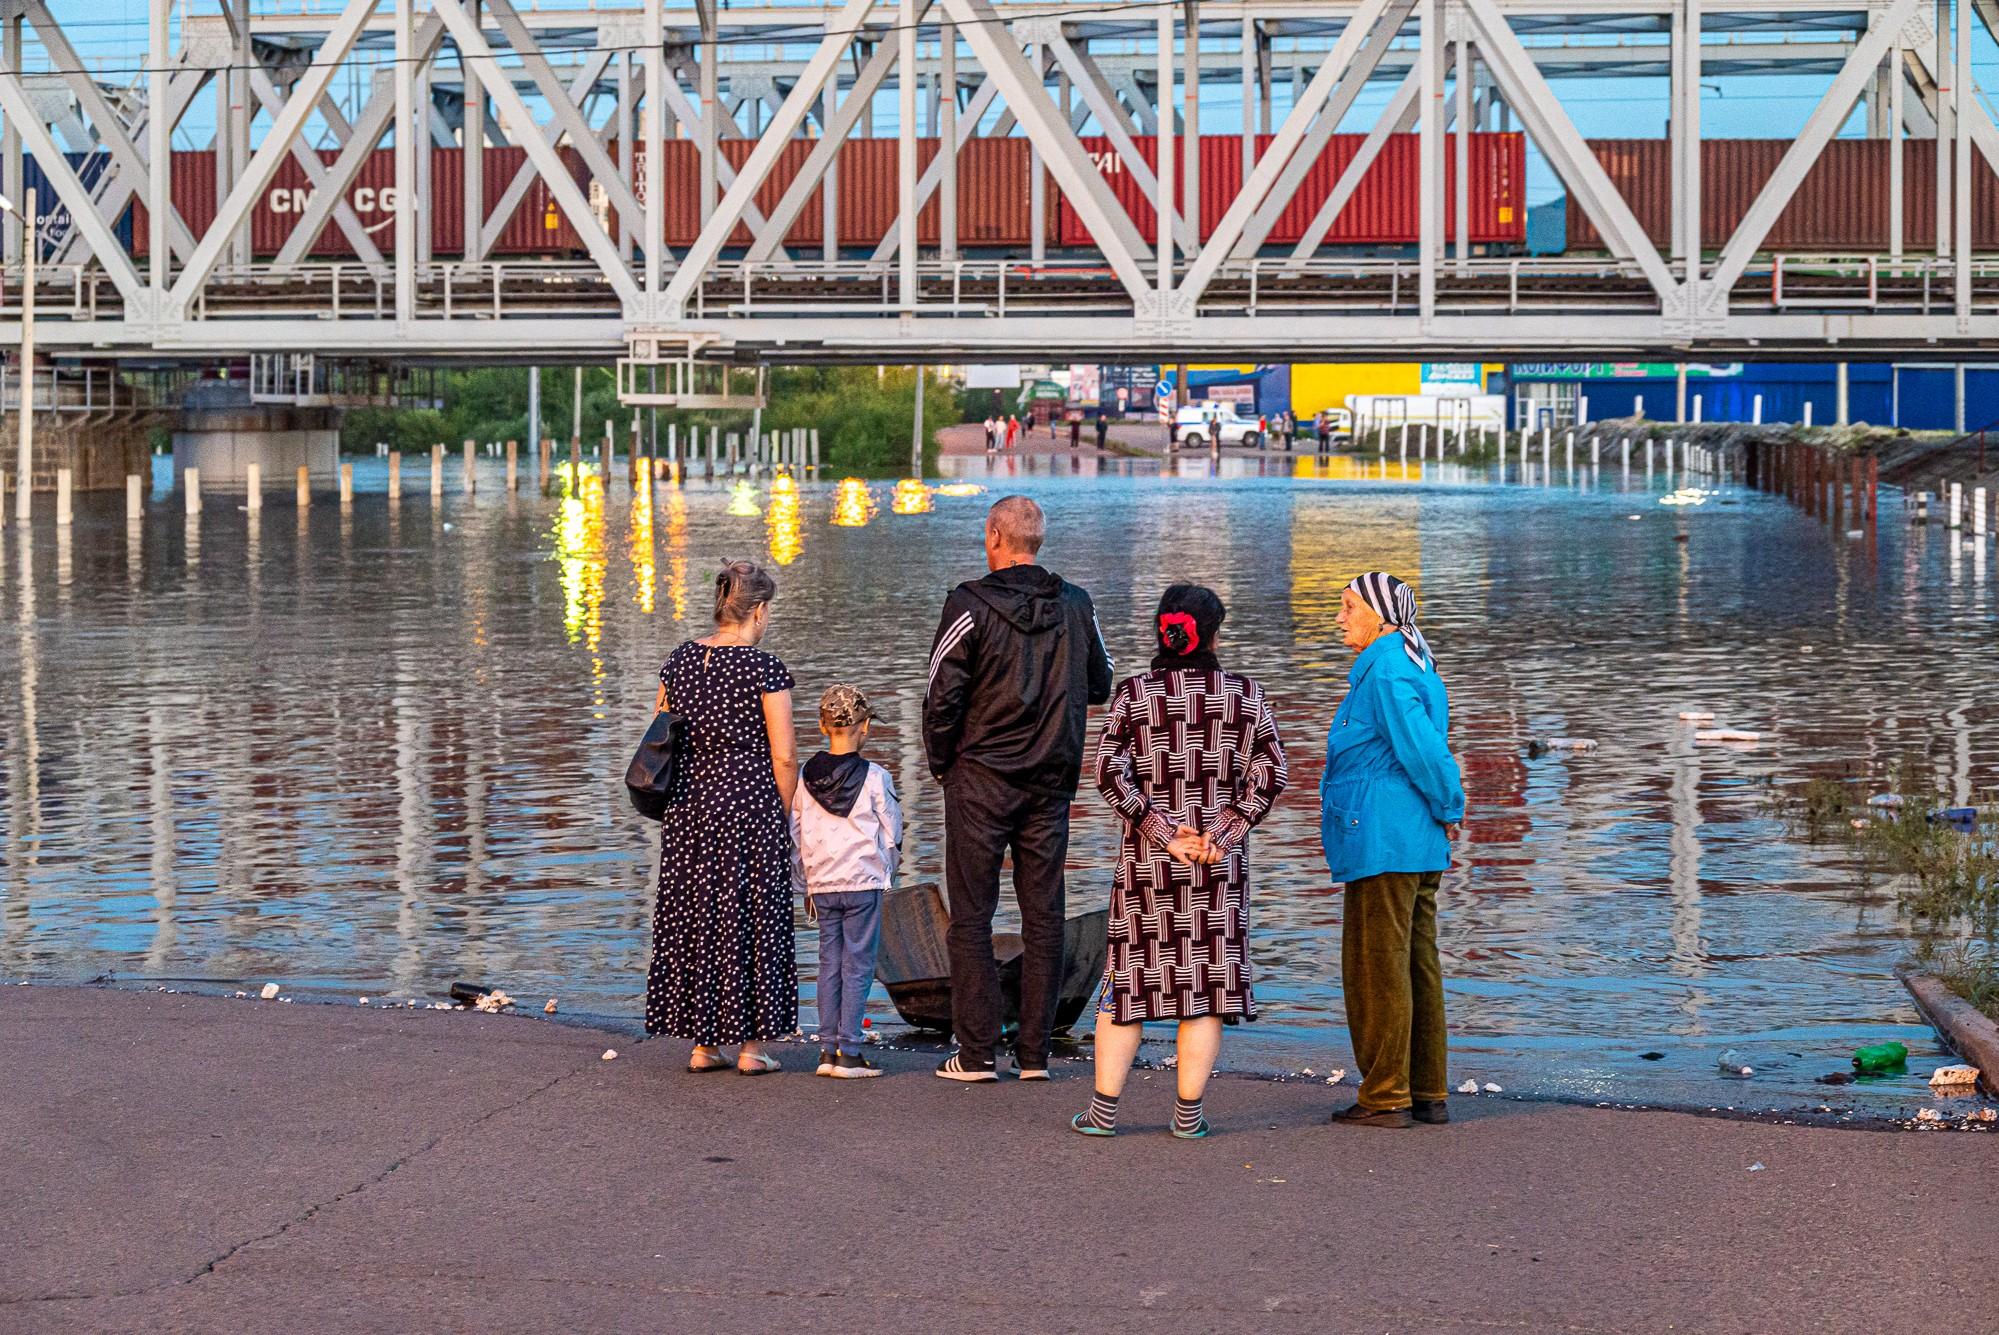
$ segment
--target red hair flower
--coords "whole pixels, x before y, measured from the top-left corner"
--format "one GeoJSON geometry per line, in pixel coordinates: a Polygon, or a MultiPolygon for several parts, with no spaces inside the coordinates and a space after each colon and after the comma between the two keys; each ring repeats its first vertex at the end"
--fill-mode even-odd
{"type": "Polygon", "coordinates": [[[1159,635],[1161,642],[1175,653],[1183,656],[1191,653],[1198,647],[1199,639],[1197,624],[1193,616],[1184,612],[1170,612],[1159,615],[1159,635]]]}

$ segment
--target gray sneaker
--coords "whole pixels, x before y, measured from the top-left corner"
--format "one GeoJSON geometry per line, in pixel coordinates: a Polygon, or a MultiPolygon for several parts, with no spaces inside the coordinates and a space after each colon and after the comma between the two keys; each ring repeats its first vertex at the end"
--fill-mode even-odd
{"type": "Polygon", "coordinates": [[[883,1074],[880,1068],[860,1054],[850,1054],[843,1051],[836,1055],[830,1075],[838,1079],[852,1079],[878,1077],[883,1074]]]}

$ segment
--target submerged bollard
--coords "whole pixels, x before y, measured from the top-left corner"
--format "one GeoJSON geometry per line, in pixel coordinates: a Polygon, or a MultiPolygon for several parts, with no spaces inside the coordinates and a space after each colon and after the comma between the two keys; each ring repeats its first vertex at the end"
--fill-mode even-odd
{"type": "Polygon", "coordinates": [[[57,469],[57,493],[56,522],[59,527],[67,527],[73,522],[72,503],[73,477],[72,470],[65,468],[57,469]]]}
{"type": "Polygon", "coordinates": [[[1914,497],[1914,513],[1911,522],[1919,524],[1927,524],[1929,516],[1930,493],[1926,491],[1918,491],[1914,497]]]}
{"type": "Polygon", "coordinates": [[[430,494],[433,499],[441,498],[443,493],[443,458],[444,448],[440,442],[433,445],[430,466],[430,494]]]}
{"type": "Polygon", "coordinates": [[[340,466],[339,477],[339,495],[340,503],[343,508],[351,507],[353,499],[353,465],[344,463],[340,466]]]}
{"type": "Polygon", "coordinates": [[[401,453],[399,449],[388,454],[389,467],[388,476],[388,495],[392,504],[398,503],[401,491],[401,453]]]}
{"type": "Polygon", "coordinates": [[[517,440],[510,439],[505,442],[506,472],[506,486],[510,493],[518,490],[517,440]]]}
{"type": "Polygon", "coordinates": [[[1949,484],[1948,493],[1948,527],[1954,530],[1962,527],[1962,506],[1963,496],[1961,484],[1954,481],[1949,484]]]}
{"type": "Polygon", "coordinates": [[[537,442],[537,487],[544,495],[548,492],[552,470],[554,443],[553,438],[543,438],[537,442]]]}
{"type": "Polygon", "coordinates": [[[127,474],[126,479],[126,513],[128,520],[143,518],[142,478],[137,474],[127,474]]]}
{"type": "Polygon", "coordinates": [[[1987,535],[1987,488],[1979,487],[1972,491],[1972,526],[1974,535],[1982,539],[1987,535]]]}
{"type": "Polygon", "coordinates": [[[261,465],[256,463],[248,463],[245,469],[246,495],[246,511],[253,513],[260,512],[262,505],[261,465]]]}
{"type": "Polygon", "coordinates": [[[296,471],[296,505],[302,511],[309,508],[311,495],[309,468],[301,465],[296,471]]]}
{"type": "Polygon", "coordinates": [[[471,440],[466,440],[463,447],[463,490],[469,494],[476,491],[476,475],[475,442],[471,440]]]}
{"type": "Polygon", "coordinates": [[[201,511],[200,475],[198,467],[189,467],[183,471],[183,486],[185,513],[189,515],[198,515],[201,511]]]}

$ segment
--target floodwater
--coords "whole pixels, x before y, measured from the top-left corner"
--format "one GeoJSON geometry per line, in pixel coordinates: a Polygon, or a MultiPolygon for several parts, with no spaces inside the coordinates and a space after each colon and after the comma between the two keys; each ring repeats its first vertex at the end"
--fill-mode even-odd
{"type": "MultiPolygon", "coordinates": [[[[1963,797],[1989,789],[1999,754],[1990,690],[1999,666],[1987,550],[1954,551],[1943,528],[1906,528],[1891,497],[1877,539],[1849,540],[1776,500],[1728,486],[1698,507],[1658,503],[1677,479],[1583,469],[1530,479],[1431,466],[1293,460],[1108,464],[1041,458],[948,462],[960,480],[1031,493],[1048,509],[1048,564],[1091,589],[1121,673],[1144,664],[1150,607],[1171,580],[1206,581],[1229,602],[1224,660],[1262,680],[1278,709],[1294,786],[1253,840],[1253,949],[1264,1019],[1231,1032],[1225,1063],[1281,1071],[1351,1067],[1337,978],[1341,901],[1326,885],[1317,844],[1320,749],[1350,666],[1333,621],[1342,584],[1377,566],[1412,579],[1449,689],[1471,805],[1466,838],[1441,900],[1455,1069],[1514,1093],[1697,1106],[1882,1111],[1928,1099],[1922,1080],[1942,1054],[1892,973],[1912,940],[1888,892],[1862,887],[1839,851],[1800,845],[1765,808],[1766,782],[1918,753],[1963,797]],[[1865,1088],[1813,1085],[1862,1042],[1907,1041],[1912,1074],[1865,1088]],[[1762,735],[1755,746],[1697,744],[1683,708],[1762,735]],[[1528,741],[1594,738],[1594,750],[1528,757],[1528,741]],[[1716,1074],[1725,1048],[1758,1069],[1748,1082],[1716,1074]]],[[[392,506],[382,461],[362,460],[352,509],[323,494],[304,515],[276,493],[256,521],[221,493],[189,522],[162,466],[145,521],[128,529],[119,496],[87,496],[67,538],[44,518],[0,532],[0,813],[5,822],[0,978],[63,981],[103,975],[224,991],[277,979],[300,992],[428,999],[459,978],[497,983],[522,1001],[629,1020],[640,1014],[657,836],[625,802],[620,779],[669,649],[707,628],[712,572],[729,557],[772,564],[781,588],[768,646],[792,666],[804,707],[835,679],[862,684],[886,717],[871,748],[905,794],[910,878],[940,877],[941,801],[922,764],[917,720],[935,614],[949,585],[982,572],[979,529],[988,494],[893,498],[886,483],[691,482],[635,509],[623,483],[568,499],[506,494],[499,463],[483,461],[479,491],[432,502],[418,461],[392,506]]],[[[1075,805],[1071,907],[1105,901],[1117,831],[1088,789],[1075,805]]],[[[809,1031],[812,936],[799,934],[809,1031]]]]}

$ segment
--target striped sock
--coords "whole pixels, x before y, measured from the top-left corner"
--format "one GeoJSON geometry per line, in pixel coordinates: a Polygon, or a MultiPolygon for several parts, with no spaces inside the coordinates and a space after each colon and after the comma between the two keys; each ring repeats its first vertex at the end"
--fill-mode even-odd
{"type": "Polygon", "coordinates": [[[1091,1102],[1084,1115],[1084,1121],[1105,1131],[1115,1131],[1116,1125],[1119,1096],[1093,1092],[1091,1102]]]}
{"type": "Polygon", "coordinates": [[[1204,1122],[1202,1099],[1186,1100],[1175,1097],[1174,1130],[1184,1135],[1193,1135],[1200,1130],[1204,1122]]]}

